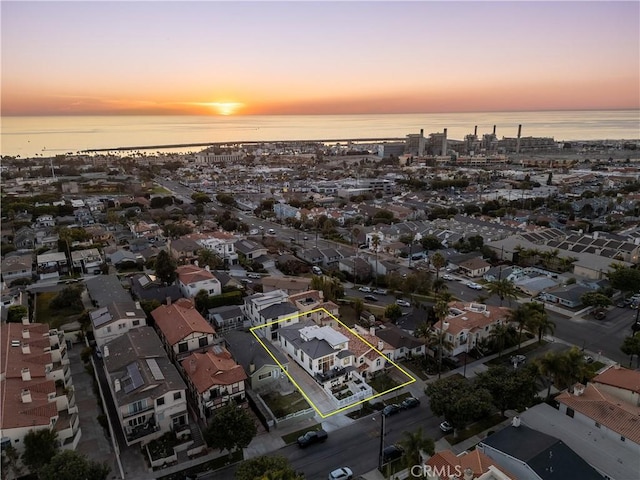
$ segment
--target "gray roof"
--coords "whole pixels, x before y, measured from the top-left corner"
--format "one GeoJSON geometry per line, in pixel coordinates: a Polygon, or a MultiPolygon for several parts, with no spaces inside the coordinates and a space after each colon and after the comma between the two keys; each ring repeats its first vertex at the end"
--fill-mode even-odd
{"type": "Polygon", "coordinates": [[[243,316],[242,308],[238,305],[229,305],[208,309],[208,315],[218,318],[221,320],[226,320],[235,318],[243,316]]]}
{"type": "Polygon", "coordinates": [[[307,341],[303,340],[300,335],[300,330],[305,327],[316,326],[316,324],[312,321],[304,321],[290,326],[279,328],[279,336],[284,338],[296,348],[300,349],[313,359],[317,359],[334,353],[334,349],[329,344],[326,340],[322,339],[313,338],[307,341]]]}
{"type": "Polygon", "coordinates": [[[280,317],[284,315],[292,315],[298,312],[298,309],[289,302],[284,302],[275,304],[265,308],[260,311],[261,316],[268,320],[269,319],[274,319],[280,317]]]}
{"type": "Polygon", "coordinates": [[[422,342],[405,331],[391,324],[389,324],[382,328],[377,330],[375,335],[396,349],[403,347],[410,349],[414,349],[423,345],[423,342],[422,342]]]}
{"type": "Polygon", "coordinates": [[[126,302],[114,302],[104,307],[102,307],[89,313],[94,328],[102,327],[103,326],[114,321],[127,318],[146,318],[145,313],[137,302],[128,301],[126,302]]]}
{"type": "Polygon", "coordinates": [[[509,426],[491,435],[480,443],[490,446],[497,450],[526,463],[544,480],[564,480],[568,479],[595,480],[603,480],[602,476],[592,467],[565,444],[556,438],[527,427],[522,424],[518,427],[509,426]]]}
{"type": "Polygon", "coordinates": [[[130,330],[125,334],[107,343],[103,348],[104,363],[112,388],[116,379],[120,380],[121,390],[115,393],[117,405],[125,405],[146,398],[157,398],[171,391],[180,390],[186,390],[186,385],[176,368],[169,360],[158,336],[152,327],[145,326],[130,330]],[[155,360],[159,370],[156,370],[154,362],[147,362],[151,359],[155,360]],[[156,387],[148,390],[145,388],[153,385],[156,387]]]}
{"type": "Polygon", "coordinates": [[[558,298],[573,302],[580,302],[580,299],[583,294],[595,291],[591,288],[575,284],[577,285],[569,285],[552,290],[545,293],[548,295],[552,295],[558,298]]]}
{"type": "Polygon", "coordinates": [[[522,412],[521,421],[529,427],[549,435],[554,435],[564,442],[573,450],[598,470],[615,479],[631,479],[636,477],[640,466],[637,454],[631,446],[625,446],[619,441],[602,434],[602,432],[593,425],[589,425],[571,418],[545,403],[541,403],[522,412]]]}
{"type": "Polygon", "coordinates": [[[85,282],[87,290],[91,298],[98,307],[103,307],[113,302],[126,302],[131,301],[131,296],[128,291],[124,289],[122,284],[116,275],[98,275],[93,278],[89,279],[85,282]]]}
{"type": "MultiPolygon", "coordinates": [[[[272,357],[251,333],[239,331],[230,331],[223,335],[229,350],[236,362],[242,365],[247,375],[250,375],[249,365],[253,362],[257,372],[263,365],[277,365],[272,357]]],[[[263,340],[269,351],[282,365],[288,364],[288,359],[268,341],[263,340]]]]}

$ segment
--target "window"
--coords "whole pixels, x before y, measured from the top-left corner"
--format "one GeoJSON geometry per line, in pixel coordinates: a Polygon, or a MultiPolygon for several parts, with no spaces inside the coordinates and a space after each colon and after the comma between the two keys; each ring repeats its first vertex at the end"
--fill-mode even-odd
{"type": "Polygon", "coordinates": [[[572,418],[574,417],[574,410],[571,408],[567,408],[566,413],[566,415],[572,418]]]}
{"type": "Polygon", "coordinates": [[[180,353],[187,352],[188,350],[188,343],[186,342],[182,342],[178,344],[178,352],[180,353]]]}
{"type": "Polygon", "coordinates": [[[107,334],[108,333],[111,333],[111,328],[109,325],[106,329],[107,334]]]}
{"type": "Polygon", "coordinates": [[[208,340],[206,336],[204,337],[200,337],[199,340],[199,347],[206,347],[208,343],[208,340]]]}
{"type": "Polygon", "coordinates": [[[601,427],[600,423],[596,422],[595,423],[595,427],[597,428],[601,428],[601,427]]]}
{"type": "Polygon", "coordinates": [[[377,367],[381,365],[381,360],[379,357],[376,361],[376,365],[377,367]]]}
{"type": "Polygon", "coordinates": [[[146,404],[146,400],[139,400],[129,405],[129,414],[135,414],[145,409],[147,405],[146,404]]]}
{"type": "Polygon", "coordinates": [[[177,400],[181,399],[181,392],[175,392],[173,398],[175,399],[173,400],[177,400]]]}
{"type": "Polygon", "coordinates": [[[361,364],[364,363],[364,357],[361,357],[359,360],[360,365],[361,364]]]}
{"type": "Polygon", "coordinates": [[[118,324],[118,329],[124,329],[126,327],[125,323],[122,323],[118,324]]]}
{"type": "Polygon", "coordinates": [[[140,325],[140,320],[134,320],[132,323],[133,326],[137,326],[140,325]]]}
{"type": "Polygon", "coordinates": [[[165,404],[165,400],[164,397],[159,397],[161,398],[158,398],[156,402],[158,406],[164,405],[165,404]]]}
{"type": "Polygon", "coordinates": [[[271,377],[272,373],[270,370],[268,373],[263,374],[259,375],[258,379],[261,380],[263,380],[267,378],[271,377]]]}

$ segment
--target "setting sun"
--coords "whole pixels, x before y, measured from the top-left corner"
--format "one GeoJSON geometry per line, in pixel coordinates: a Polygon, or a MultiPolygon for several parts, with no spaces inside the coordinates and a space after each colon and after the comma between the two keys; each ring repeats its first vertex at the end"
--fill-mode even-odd
{"type": "Polygon", "coordinates": [[[243,106],[243,103],[231,102],[212,102],[210,103],[204,104],[216,110],[217,113],[221,115],[225,115],[225,116],[234,114],[239,108],[243,106]]]}

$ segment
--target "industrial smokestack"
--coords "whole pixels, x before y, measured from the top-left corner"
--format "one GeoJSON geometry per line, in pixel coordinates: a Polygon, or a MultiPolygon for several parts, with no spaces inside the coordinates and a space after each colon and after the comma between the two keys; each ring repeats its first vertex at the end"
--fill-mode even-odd
{"type": "Polygon", "coordinates": [[[442,147],[442,151],[441,155],[445,156],[447,151],[447,128],[445,128],[443,132],[442,147]]]}

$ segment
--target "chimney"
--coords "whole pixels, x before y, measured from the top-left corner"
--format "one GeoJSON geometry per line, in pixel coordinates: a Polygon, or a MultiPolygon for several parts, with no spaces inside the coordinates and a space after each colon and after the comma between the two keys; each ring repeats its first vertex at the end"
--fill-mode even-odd
{"type": "Polygon", "coordinates": [[[464,469],[463,475],[463,479],[466,480],[473,480],[474,476],[473,470],[472,469],[467,467],[468,468],[464,469]]]}
{"type": "Polygon", "coordinates": [[[381,340],[379,340],[378,343],[378,350],[381,351],[384,349],[384,342],[381,340]]]}
{"type": "Polygon", "coordinates": [[[199,267],[199,261],[197,260],[195,260],[194,263],[195,266],[198,267],[199,267]]]}
{"type": "Polygon", "coordinates": [[[574,388],[574,395],[578,397],[584,394],[585,387],[581,384],[577,384],[574,388]]]}
{"type": "Polygon", "coordinates": [[[21,320],[23,325],[28,325],[30,323],[29,320],[28,316],[23,316],[21,320]]]}
{"type": "Polygon", "coordinates": [[[253,374],[255,371],[256,367],[254,361],[252,360],[249,365],[249,370],[250,374],[253,374]]]}
{"type": "Polygon", "coordinates": [[[138,301],[135,302],[136,309],[140,310],[141,308],[140,302],[138,301]]]}
{"type": "Polygon", "coordinates": [[[493,134],[495,137],[496,133],[496,125],[494,125],[493,128],[493,134]]]}
{"type": "Polygon", "coordinates": [[[189,365],[190,373],[195,373],[197,368],[197,363],[194,357],[192,356],[189,361],[189,365]]]}
{"type": "Polygon", "coordinates": [[[22,332],[22,338],[25,339],[29,339],[30,337],[30,331],[27,329],[23,329],[22,332]]]}
{"type": "Polygon", "coordinates": [[[115,379],[114,380],[114,388],[115,392],[119,392],[121,389],[121,383],[119,379],[117,378],[115,379]]]}
{"type": "Polygon", "coordinates": [[[441,155],[444,156],[446,155],[447,149],[447,128],[444,128],[443,132],[442,147],[442,151],[441,155]]]}
{"type": "Polygon", "coordinates": [[[166,299],[166,305],[169,306],[171,305],[172,301],[171,297],[169,296],[167,296],[166,299]]]}
{"type": "Polygon", "coordinates": [[[109,348],[106,344],[103,348],[103,357],[105,358],[109,356],[109,348]]]}
{"type": "Polygon", "coordinates": [[[27,355],[31,353],[30,349],[30,345],[27,343],[22,343],[22,353],[27,355]]]}
{"type": "Polygon", "coordinates": [[[209,265],[205,265],[205,270],[208,272],[210,272],[210,269],[209,265]]]}
{"type": "Polygon", "coordinates": [[[515,416],[512,418],[511,425],[516,428],[520,427],[521,421],[519,416],[515,416]]]}
{"type": "Polygon", "coordinates": [[[23,381],[30,381],[31,379],[30,369],[28,367],[26,368],[22,368],[21,372],[21,376],[23,381]]]}
{"type": "Polygon", "coordinates": [[[23,389],[21,392],[21,399],[23,403],[31,403],[32,401],[32,399],[31,394],[29,389],[23,389]]]}

